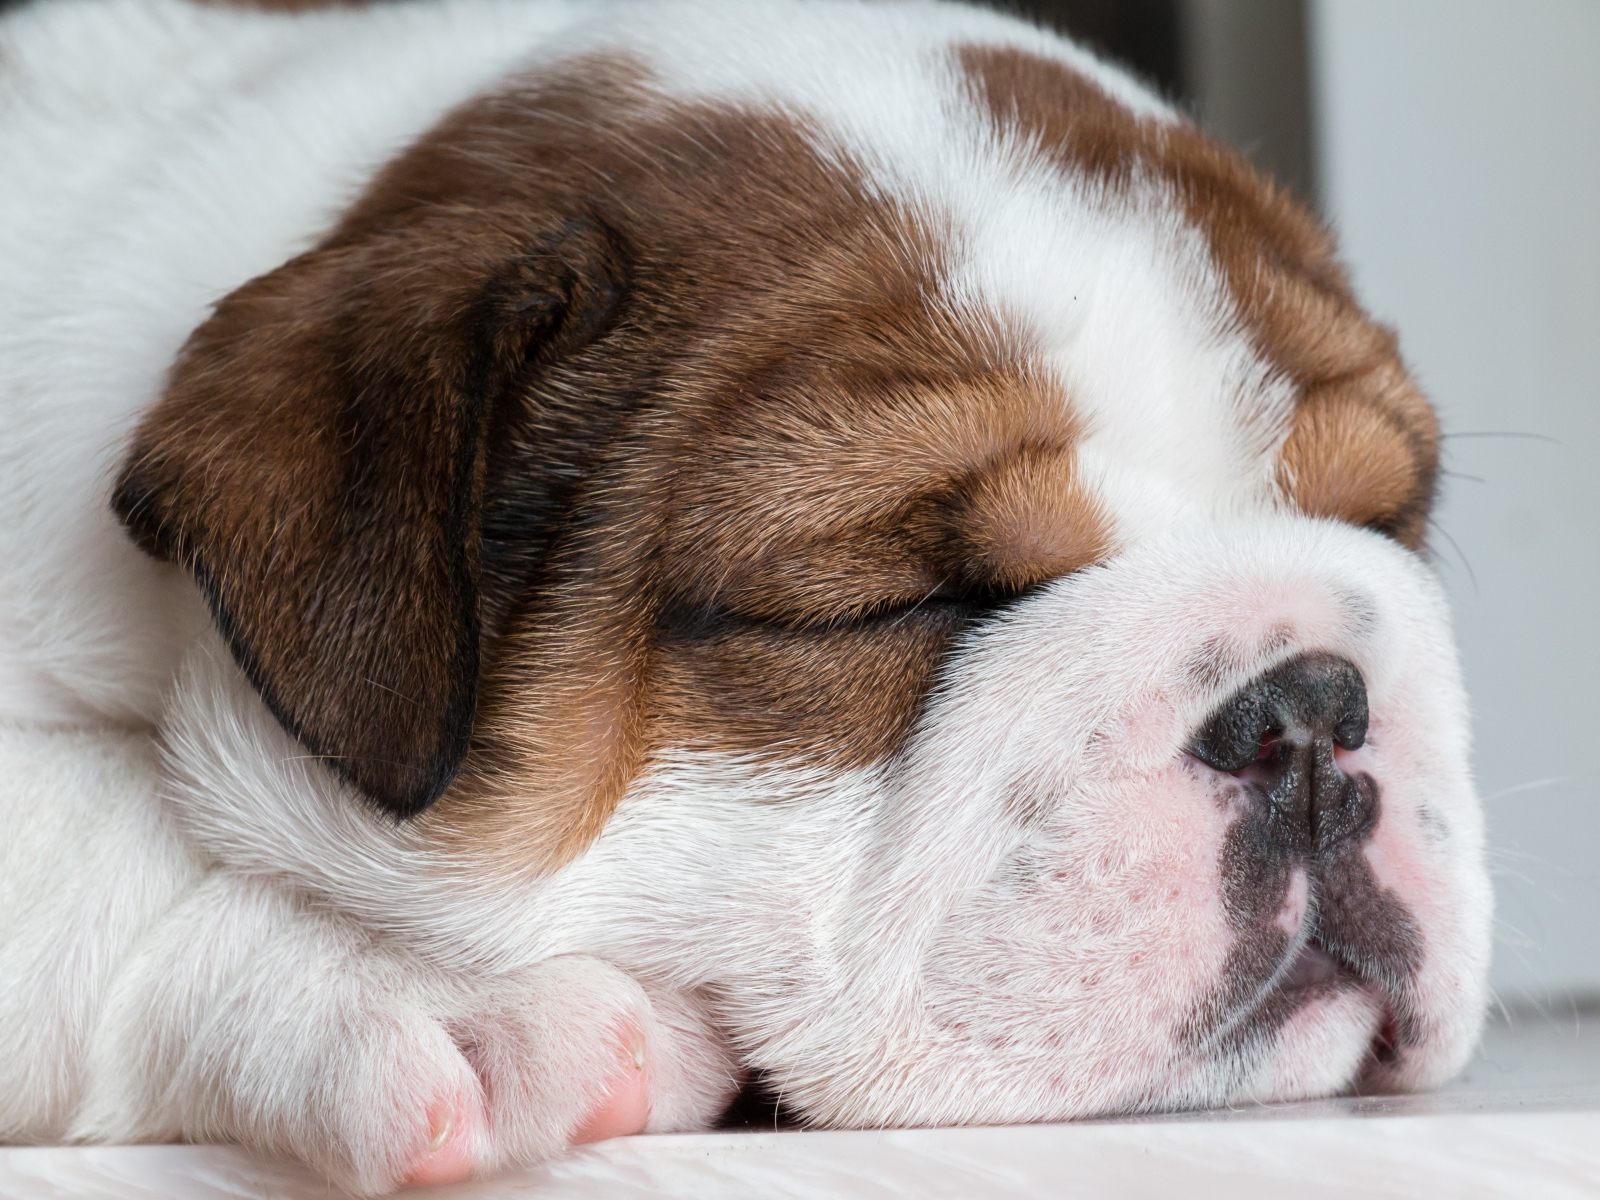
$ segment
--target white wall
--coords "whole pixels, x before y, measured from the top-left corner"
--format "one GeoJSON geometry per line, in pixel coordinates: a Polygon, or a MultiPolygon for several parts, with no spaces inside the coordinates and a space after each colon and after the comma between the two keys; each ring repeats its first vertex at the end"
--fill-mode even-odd
{"type": "Polygon", "coordinates": [[[1600,991],[1600,536],[1600,0],[1312,0],[1312,56],[1324,207],[1339,231],[1359,289],[1375,312],[1398,326],[1408,359],[1439,407],[1447,433],[1445,482],[1433,549],[1453,598],[1467,677],[1475,701],[1478,775],[1487,804],[1502,918],[1494,978],[1503,995],[1600,991]],[[1465,436],[1502,430],[1542,435],[1551,441],[1465,436]]]}

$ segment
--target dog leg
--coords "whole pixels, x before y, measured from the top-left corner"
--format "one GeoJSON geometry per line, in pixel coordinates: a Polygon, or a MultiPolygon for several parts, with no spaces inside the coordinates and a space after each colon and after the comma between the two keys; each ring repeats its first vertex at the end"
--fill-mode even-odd
{"type": "Polygon", "coordinates": [[[204,868],[157,797],[158,763],[153,739],[146,733],[105,727],[54,728],[0,721],[0,905],[0,1097],[0,1142],[47,1143],[61,1139],[81,1102],[89,1040],[112,982],[169,911],[197,884],[204,868]]]}
{"type": "Polygon", "coordinates": [[[598,960],[576,955],[557,957],[515,974],[471,981],[438,972],[334,915],[313,909],[271,881],[218,874],[207,880],[173,913],[118,982],[91,1050],[88,1095],[72,1131],[77,1139],[233,1141],[305,1161],[339,1185],[363,1193],[383,1193],[403,1184],[436,1184],[546,1158],[577,1142],[620,1133],[705,1127],[727,1101],[738,1081],[721,1038],[686,996],[647,993],[633,978],[598,960]]]}

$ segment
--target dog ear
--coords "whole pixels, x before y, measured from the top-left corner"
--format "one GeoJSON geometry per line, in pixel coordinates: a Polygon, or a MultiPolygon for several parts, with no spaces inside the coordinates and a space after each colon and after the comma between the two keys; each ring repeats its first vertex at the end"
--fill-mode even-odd
{"type": "Polygon", "coordinates": [[[614,238],[595,221],[539,222],[517,212],[436,210],[430,215],[336,237],[232,293],[188,340],[164,396],[142,422],[114,492],[114,509],[144,548],[191,571],[239,663],[284,728],[382,809],[403,818],[423,810],[447,788],[468,750],[479,684],[481,544],[486,465],[499,407],[515,405],[535,372],[604,331],[624,291],[622,257],[614,238]]]}

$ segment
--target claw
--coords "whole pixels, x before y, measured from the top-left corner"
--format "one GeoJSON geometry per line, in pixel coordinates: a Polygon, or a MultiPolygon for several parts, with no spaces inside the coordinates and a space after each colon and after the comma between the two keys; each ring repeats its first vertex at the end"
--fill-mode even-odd
{"type": "Polygon", "coordinates": [[[619,1046],[622,1070],[613,1082],[606,1096],[597,1107],[579,1126],[571,1140],[572,1146],[643,1132],[650,1115],[650,1102],[646,1061],[646,1048],[642,1032],[635,1028],[629,1030],[619,1046]]]}
{"type": "Polygon", "coordinates": [[[470,1121],[463,1112],[463,1101],[453,1097],[437,1101],[429,1110],[430,1139],[421,1152],[416,1162],[402,1181],[402,1186],[434,1186],[464,1181],[472,1176],[473,1168],[469,1135],[470,1121]]]}

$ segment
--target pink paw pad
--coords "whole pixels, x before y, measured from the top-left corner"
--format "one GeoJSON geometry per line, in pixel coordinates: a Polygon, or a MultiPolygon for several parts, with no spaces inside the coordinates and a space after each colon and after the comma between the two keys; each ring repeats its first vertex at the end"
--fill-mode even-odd
{"type": "Polygon", "coordinates": [[[428,1110],[430,1138],[401,1184],[406,1187],[427,1187],[459,1182],[470,1178],[474,1170],[471,1149],[473,1127],[477,1116],[477,1106],[461,1095],[438,1099],[428,1110]]]}
{"type": "Polygon", "coordinates": [[[618,1049],[620,1069],[603,1100],[578,1127],[571,1139],[572,1146],[643,1132],[650,1115],[650,1108],[646,1048],[642,1032],[635,1026],[625,1027],[618,1049]]]}

